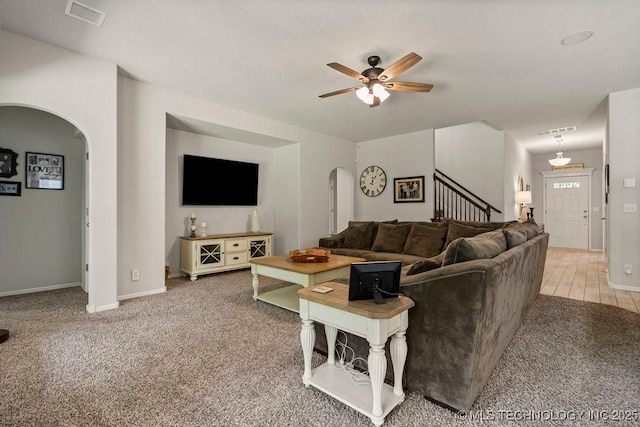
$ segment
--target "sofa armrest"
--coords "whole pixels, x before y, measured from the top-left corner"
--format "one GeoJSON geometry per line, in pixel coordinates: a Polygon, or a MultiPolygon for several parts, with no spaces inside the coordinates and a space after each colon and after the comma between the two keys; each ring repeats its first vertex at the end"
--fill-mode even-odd
{"type": "Polygon", "coordinates": [[[342,248],[343,246],[344,240],[344,236],[342,236],[338,234],[333,236],[325,237],[319,239],[319,247],[324,248],[332,249],[333,248],[342,248]]]}

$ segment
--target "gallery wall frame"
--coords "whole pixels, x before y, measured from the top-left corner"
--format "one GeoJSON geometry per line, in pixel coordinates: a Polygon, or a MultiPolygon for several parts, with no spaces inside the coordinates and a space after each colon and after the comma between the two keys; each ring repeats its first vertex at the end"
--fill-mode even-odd
{"type": "Polygon", "coordinates": [[[10,149],[0,148],[0,177],[9,178],[13,176],[17,175],[17,160],[18,154],[10,149]]]}
{"type": "Polygon", "coordinates": [[[20,182],[4,181],[0,181],[0,196],[21,196],[21,191],[22,183],[20,182]]]}
{"type": "Polygon", "coordinates": [[[394,178],[394,203],[425,203],[425,195],[424,176],[415,176],[413,177],[394,178]]]}
{"type": "Polygon", "coordinates": [[[44,153],[26,152],[25,173],[26,189],[35,189],[64,190],[64,156],[62,155],[44,153]]]}

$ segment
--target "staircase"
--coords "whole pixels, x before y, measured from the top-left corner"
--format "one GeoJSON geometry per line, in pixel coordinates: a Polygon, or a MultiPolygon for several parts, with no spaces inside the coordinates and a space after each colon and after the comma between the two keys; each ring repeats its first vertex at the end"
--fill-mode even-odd
{"type": "Polygon", "coordinates": [[[445,218],[449,218],[467,221],[475,221],[490,222],[492,212],[503,213],[437,169],[433,175],[434,185],[434,213],[433,222],[438,222],[445,218]]]}

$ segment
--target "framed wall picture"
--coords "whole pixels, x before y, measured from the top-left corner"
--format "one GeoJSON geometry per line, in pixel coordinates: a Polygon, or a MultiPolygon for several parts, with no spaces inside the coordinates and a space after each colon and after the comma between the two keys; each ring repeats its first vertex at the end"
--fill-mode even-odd
{"type": "Polygon", "coordinates": [[[0,148],[0,177],[10,178],[11,177],[17,175],[17,160],[18,154],[13,151],[9,149],[0,148]]]}
{"type": "Polygon", "coordinates": [[[21,196],[21,182],[0,181],[0,196],[21,196]]]}
{"type": "Polygon", "coordinates": [[[41,189],[64,190],[64,155],[40,153],[26,152],[26,188],[31,189],[41,189]]]}
{"type": "Polygon", "coordinates": [[[425,202],[424,176],[414,176],[416,177],[394,178],[394,203],[425,202]]]}

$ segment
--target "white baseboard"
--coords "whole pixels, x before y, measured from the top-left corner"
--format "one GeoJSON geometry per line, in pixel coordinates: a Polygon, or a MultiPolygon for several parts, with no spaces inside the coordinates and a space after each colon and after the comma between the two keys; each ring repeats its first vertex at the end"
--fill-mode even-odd
{"type": "Polygon", "coordinates": [[[635,286],[624,285],[620,285],[609,282],[608,283],[609,288],[634,292],[640,292],[640,288],[635,286]]]}
{"type": "Polygon", "coordinates": [[[180,278],[180,277],[184,277],[186,276],[182,273],[173,273],[175,274],[171,274],[167,277],[169,277],[169,279],[180,278]]]}
{"type": "Polygon", "coordinates": [[[640,288],[636,286],[622,285],[613,283],[610,281],[609,274],[608,270],[607,269],[606,278],[608,287],[612,289],[625,290],[625,291],[640,292],[640,288]]]}
{"type": "Polygon", "coordinates": [[[4,292],[0,292],[0,297],[15,295],[27,294],[31,293],[47,291],[81,286],[81,282],[74,282],[70,283],[55,285],[33,288],[4,292]]]}
{"type": "Polygon", "coordinates": [[[137,293],[122,295],[121,295],[116,298],[120,301],[128,299],[157,294],[166,292],[168,288],[164,287],[163,288],[147,291],[137,293]]]}
{"type": "Polygon", "coordinates": [[[86,307],[86,311],[90,313],[94,313],[108,310],[115,309],[119,307],[119,302],[115,302],[115,303],[102,306],[93,306],[87,305],[86,307]]]}

